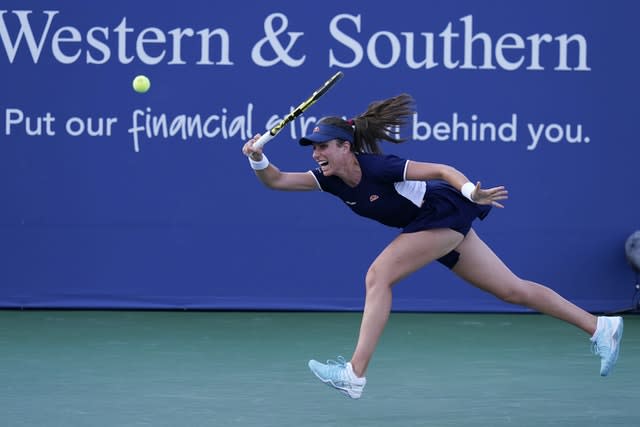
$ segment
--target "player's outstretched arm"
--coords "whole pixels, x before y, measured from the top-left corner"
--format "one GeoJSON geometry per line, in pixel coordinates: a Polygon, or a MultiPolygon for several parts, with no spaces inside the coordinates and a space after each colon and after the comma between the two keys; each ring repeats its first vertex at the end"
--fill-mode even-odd
{"type": "Polygon", "coordinates": [[[508,198],[508,191],[502,186],[483,189],[480,183],[472,184],[466,176],[456,169],[448,165],[442,164],[410,161],[407,167],[406,180],[422,180],[439,179],[444,180],[464,194],[474,202],[479,204],[490,205],[501,208],[505,207],[499,202],[508,198]]]}
{"type": "Polygon", "coordinates": [[[260,134],[258,134],[244,144],[242,151],[249,159],[251,165],[260,181],[268,188],[287,191],[305,191],[318,190],[318,184],[311,172],[282,172],[274,165],[269,161],[262,151],[262,147],[258,148],[254,147],[254,143],[259,139],[260,134]]]}

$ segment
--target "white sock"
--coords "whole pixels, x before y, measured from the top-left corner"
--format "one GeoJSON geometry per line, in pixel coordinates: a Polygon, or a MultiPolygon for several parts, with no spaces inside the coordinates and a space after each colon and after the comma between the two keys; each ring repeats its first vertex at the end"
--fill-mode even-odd
{"type": "Polygon", "coordinates": [[[605,320],[600,316],[598,317],[597,318],[597,324],[596,329],[593,335],[590,340],[593,342],[595,341],[601,328],[602,322],[605,320]]]}
{"type": "Polygon", "coordinates": [[[365,380],[365,377],[358,377],[353,370],[352,364],[349,361],[346,365],[348,372],[352,379],[359,380],[365,380]]]}

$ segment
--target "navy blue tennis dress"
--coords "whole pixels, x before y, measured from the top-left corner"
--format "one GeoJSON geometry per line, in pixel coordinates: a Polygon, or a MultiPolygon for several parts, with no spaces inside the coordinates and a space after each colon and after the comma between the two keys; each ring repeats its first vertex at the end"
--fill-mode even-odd
{"type": "MultiPolygon", "coordinates": [[[[391,227],[401,228],[403,233],[408,233],[437,228],[449,228],[466,235],[470,229],[473,221],[477,218],[484,219],[491,209],[489,205],[481,205],[471,202],[454,187],[442,180],[417,181],[405,181],[408,160],[393,155],[375,154],[356,154],[362,174],[361,182],[353,189],[336,176],[325,176],[319,167],[312,171],[321,189],[342,199],[349,208],[357,214],[377,221],[391,227]]],[[[452,269],[460,256],[455,250],[437,260],[452,269]]]]}

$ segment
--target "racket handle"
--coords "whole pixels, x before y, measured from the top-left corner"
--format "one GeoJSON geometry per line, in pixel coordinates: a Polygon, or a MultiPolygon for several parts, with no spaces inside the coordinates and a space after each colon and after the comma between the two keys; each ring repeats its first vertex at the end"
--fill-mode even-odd
{"type": "Polygon", "coordinates": [[[271,132],[266,132],[265,134],[261,135],[261,136],[253,145],[254,148],[261,148],[269,141],[275,136],[270,133],[271,132]]]}

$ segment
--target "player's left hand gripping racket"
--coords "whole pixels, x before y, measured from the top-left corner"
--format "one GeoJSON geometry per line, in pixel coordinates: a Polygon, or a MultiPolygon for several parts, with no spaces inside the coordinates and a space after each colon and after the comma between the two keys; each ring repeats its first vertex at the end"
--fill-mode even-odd
{"type": "Polygon", "coordinates": [[[253,147],[260,148],[274,137],[289,123],[299,116],[318,100],[321,97],[343,77],[344,73],[340,71],[335,74],[311,95],[308,99],[303,102],[268,132],[264,134],[254,143],[253,147]]]}

